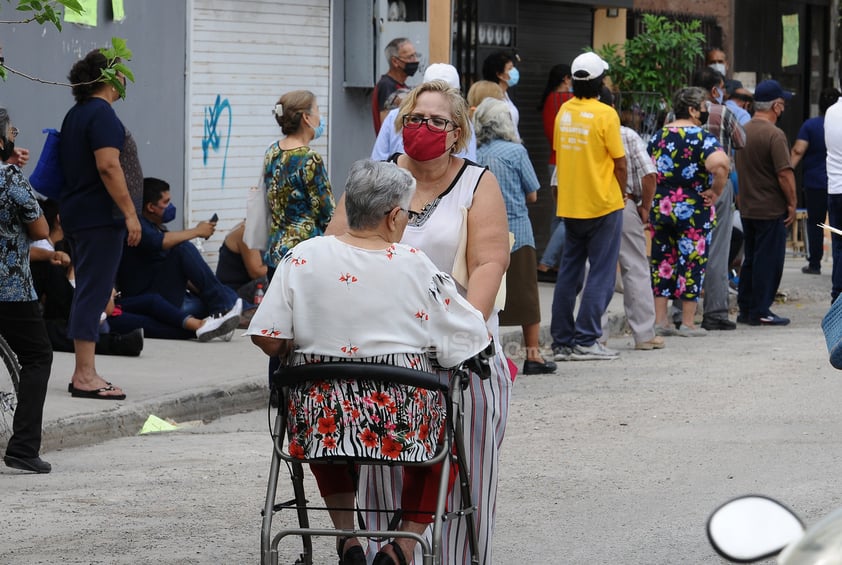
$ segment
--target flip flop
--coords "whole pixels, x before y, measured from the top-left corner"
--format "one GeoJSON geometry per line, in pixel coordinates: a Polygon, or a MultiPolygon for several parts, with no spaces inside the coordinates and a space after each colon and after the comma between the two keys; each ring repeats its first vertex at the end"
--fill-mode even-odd
{"type": "Polygon", "coordinates": [[[98,399],[109,400],[123,400],[126,398],[126,394],[114,395],[104,395],[103,392],[108,392],[116,390],[116,387],[110,384],[108,386],[89,391],[77,389],[70,384],[70,388],[71,396],[78,398],[98,399]]]}
{"type": "MultiPolygon", "coordinates": [[[[71,382],[69,383],[68,384],[68,392],[72,394],[74,390],[73,383],[71,382]]],[[[113,386],[111,382],[106,381],[106,383],[109,387],[113,386]]]]}

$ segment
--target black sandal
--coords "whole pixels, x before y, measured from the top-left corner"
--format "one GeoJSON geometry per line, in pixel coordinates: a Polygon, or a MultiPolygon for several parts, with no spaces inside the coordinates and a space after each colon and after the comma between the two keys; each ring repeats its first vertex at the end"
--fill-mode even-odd
{"type": "Polygon", "coordinates": [[[339,565],[367,565],[367,561],[362,547],[358,545],[352,546],[346,552],[345,549],[346,544],[353,538],[349,537],[339,537],[337,543],[337,550],[339,557],[339,565]]]}
{"type": "Polygon", "coordinates": [[[389,555],[382,552],[382,550],[376,554],[372,565],[404,565],[408,565],[407,561],[400,546],[393,540],[386,545],[391,546],[398,559],[398,563],[396,564],[393,559],[389,555]]]}

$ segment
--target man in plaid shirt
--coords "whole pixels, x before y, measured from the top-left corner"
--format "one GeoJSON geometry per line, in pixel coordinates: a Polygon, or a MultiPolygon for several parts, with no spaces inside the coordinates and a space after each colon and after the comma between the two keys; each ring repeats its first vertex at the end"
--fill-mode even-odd
{"type": "MultiPolygon", "coordinates": [[[[704,299],[702,328],[709,330],[736,330],[736,323],[728,319],[729,307],[729,266],[728,262],[733,221],[733,186],[729,178],[716,205],[716,224],[713,230],[703,286],[704,299]]],[[[708,106],[709,116],[705,129],[714,135],[731,159],[732,171],[734,164],[734,151],[744,147],[746,140],[745,132],[734,113],[724,103],[725,88],[723,75],[711,67],[701,67],[693,75],[692,86],[701,87],[708,93],[708,106]]],[[[679,308],[678,312],[680,317],[680,301],[674,301],[674,306],[679,308]]]]}

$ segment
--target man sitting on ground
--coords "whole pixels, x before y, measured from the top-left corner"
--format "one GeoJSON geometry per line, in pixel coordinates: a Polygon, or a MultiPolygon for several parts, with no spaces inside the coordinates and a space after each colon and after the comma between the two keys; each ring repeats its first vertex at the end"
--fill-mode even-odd
{"type": "Polygon", "coordinates": [[[178,231],[168,231],[164,225],[175,218],[176,209],[171,200],[169,184],[162,180],[153,178],[144,178],[143,208],[140,217],[142,232],[140,244],[136,247],[125,247],[118,274],[118,285],[124,297],[136,296],[146,294],[158,294],[171,304],[191,315],[201,318],[207,314],[218,315],[212,329],[203,332],[206,339],[225,336],[237,328],[243,302],[237,296],[236,292],[222,284],[216,277],[197,249],[190,241],[196,237],[207,238],[215,232],[215,222],[203,221],[190,229],[178,231]],[[202,312],[197,312],[194,307],[187,308],[186,301],[188,287],[198,299],[202,312]]]}

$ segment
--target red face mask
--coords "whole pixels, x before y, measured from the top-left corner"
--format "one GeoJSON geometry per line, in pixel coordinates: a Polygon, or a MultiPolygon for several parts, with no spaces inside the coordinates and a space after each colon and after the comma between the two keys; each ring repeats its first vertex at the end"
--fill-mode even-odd
{"type": "Polygon", "coordinates": [[[424,124],[420,128],[414,129],[402,128],[402,134],[405,153],[411,158],[417,161],[428,161],[441,156],[447,151],[446,143],[447,131],[437,132],[430,131],[424,124]]]}

